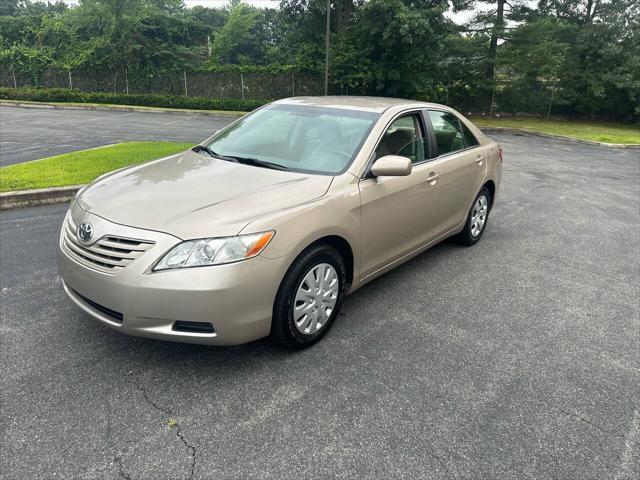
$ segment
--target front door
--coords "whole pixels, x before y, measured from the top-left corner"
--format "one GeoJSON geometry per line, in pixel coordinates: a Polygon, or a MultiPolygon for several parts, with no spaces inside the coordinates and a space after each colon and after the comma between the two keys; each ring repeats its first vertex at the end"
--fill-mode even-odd
{"type": "Polygon", "coordinates": [[[393,121],[378,144],[375,153],[376,159],[386,155],[399,155],[409,157],[414,165],[411,175],[396,177],[366,177],[360,181],[362,232],[361,278],[367,277],[425,244],[432,238],[434,217],[437,209],[439,190],[439,180],[432,175],[432,167],[427,150],[429,146],[424,134],[425,130],[420,112],[404,115],[393,121]]]}

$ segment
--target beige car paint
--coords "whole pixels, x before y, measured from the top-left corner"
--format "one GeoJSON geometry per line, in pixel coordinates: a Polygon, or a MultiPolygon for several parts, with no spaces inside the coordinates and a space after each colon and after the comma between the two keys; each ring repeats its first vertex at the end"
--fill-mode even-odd
{"type": "Polygon", "coordinates": [[[320,238],[343,245],[352,253],[349,260],[350,292],[462,229],[474,197],[488,181],[497,195],[502,168],[497,145],[457,112],[441,105],[393,99],[358,97],[302,97],[275,102],[374,111],[382,113],[346,172],[335,177],[264,169],[207,158],[191,151],[101,177],[78,195],[69,212],[75,222],[90,220],[102,234],[154,241],[153,247],[114,276],[99,272],[73,257],[61,239],[58,250],[59,269],[69,297],[87,312],[109,326],[126,333],[176,341],[211,344],[239,344],[269,335],[274,298],[283,277],[297,255],[320,238]],[[430,108],[451,112],[467,125],[481,145],[414,165],[409,176],[370,176],[372,154],[389,124],[407,112],[430,108]],[[271,230],[277,232],[265,250],[257,257],[232,264],[151,272],[152,265],[181,240],[261,232],[271,230]],[[174,320],[211,322],[217,331],[213,334],[175,332],[170,328],[174,320]],[[82,296],[125,315],[121,324],[115,323],[84,300],[82,296]]]}
{"type": "Polygon", "coordinates": [[[188,150],[180,154],[120,171],[113,175],[101,178],[80,194],[77,199],[80,206],[85,210],[117,223],[157,231],[168,231],[182,239],[208,237],[213,231],[218,236],[235,235],[248,223],[256,217],[322,196],[330,185],[332,177],[262,169],[256,175],[256,167],[236,164],[221,160],[208,158],[188,150]]]}
{"type": "Polygon", "coordinates": [[[426,182],[427,178],[432,169],[429,161],[414,166],[410,176],[368,178],[361,181],[359,185],[361,194],[362,240],[362,263],[360,269],[360,276],[365,277],[414,250],[416,246],[426,244],[434,234],[432,227],[437,209],[430,206],[438,206],[440,189],[436,182],[426,182]]]}
{"type": "Polygon", "coordinates": [[[371,168],[371,172],[375,177],[390,176],[407,176],[411,174],[412,170],[412,163],[409,158],[395,155],[387,155],[379,159],[378,158],[371,168]]]}

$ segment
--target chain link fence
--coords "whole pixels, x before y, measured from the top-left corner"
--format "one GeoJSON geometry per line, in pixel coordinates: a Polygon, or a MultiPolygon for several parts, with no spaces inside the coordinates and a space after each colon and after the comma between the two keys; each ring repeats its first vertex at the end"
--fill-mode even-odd
{"type": "Polygon", "coordinates": [[[139,75],[125,69],[110,72],[78,71],[51,68],[37,74],[21,72],[9,66],[0,70],[0,86],[12,88],[31,87],[54,88],[71,88],[84,92],[100,92],[134,94],[150,94],[181,95],[192,97],[268,100],[303,95],[322,95],[324,91],[323,78],[317,75],[293,72],[289,73],[192,72],[188,71],[172,72],[154,75],[139,75]]]}
{"type": "MultiPolygon", "coordinates": [[[[242,72],[215,72],[181,71],[150,75],[131,69],[124,68],[114,71],[69,70],[53,68],[31,74],[0,64],[0,87],[18,88],[23,87],[68,88],[83,92],[138,94],[153,94],[220,99],[254,100],[265,101],[293,96],[324,95],[323,76],[296,72],[282,73],[242,72]]],[[[498,81],[493,92],[487,88],[469,88],[469,83],[461,83],[432,86],[431,91],[424,93],[424,100],[447,104],[465,113],[506,114],[526,113],[547,116],[551,114],[571,113],[556,94],[558,87],[550,82],[527,82],[517,79],[498,81]]],[[[342,83],[330,85],[329,93],[341,95],[349,94],[362,95],[372,94],[364,89],[352,89],[342,83]]]]}

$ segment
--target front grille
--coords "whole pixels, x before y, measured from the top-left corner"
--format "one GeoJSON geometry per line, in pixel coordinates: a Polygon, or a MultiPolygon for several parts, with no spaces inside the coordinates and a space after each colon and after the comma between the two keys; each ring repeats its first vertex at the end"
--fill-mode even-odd
{"type": "Polygon", "coordinates": [[[122,323],[123,319],[123,314],[114,310],[110,309],[95,302],[85,297],[77,292],[78,291],[73,290],[74,294],[94,309],[104,314],[110,318],[110,319],[119,323],[122,323]]]}
{"type": "Polygon", "coordinates": [[[151,241],[126,238],[108,235],[102,237],[91,245],[82,245],[77,238],[77,225],[70,214],[63,228],[63,244],[67,253],[73,258],[84,265],[104,273],[114,274],[120,271],[150,248],[155,243],[151,241]]]}

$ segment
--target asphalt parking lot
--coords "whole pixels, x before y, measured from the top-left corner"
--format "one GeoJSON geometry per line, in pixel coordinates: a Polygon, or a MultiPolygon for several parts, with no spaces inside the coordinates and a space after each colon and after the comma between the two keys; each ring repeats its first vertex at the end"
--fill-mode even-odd
{"type": "Polygon", "coordinates": [[[0,166],[8,165],[74,151],[127,141],[172,141],[197,143],[211,135],[215,131],[228,123],[235,117],[172,113],[72,110],[12,107],[4,105],[0,107],[0,166]]]}
{"type": "Polygon", "coordinates": [[[57,276],[53,253],[65,205],[1,212],[0,228],[1,372],[1,474],[3,478],[243,479],[248,478],[298,479],[311,478],[637,479],[640,475],[640,164],[639,150],[617,150],[523,136],[495,135],[505,149],[503,187],[481,243],[468,249],[447,241],[361,289],[346,300],[341,317],[326,338],[307,352],[284,353],[265,340],[239,347],[215,348],[167,343],[124,336],[95,322],[66,299],[57,276]]]}

